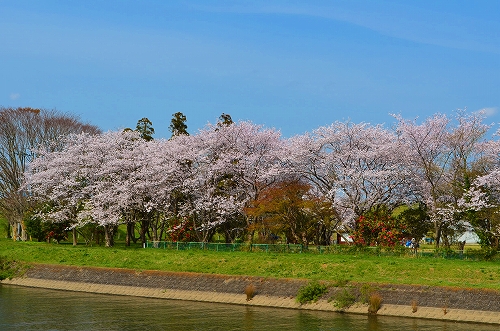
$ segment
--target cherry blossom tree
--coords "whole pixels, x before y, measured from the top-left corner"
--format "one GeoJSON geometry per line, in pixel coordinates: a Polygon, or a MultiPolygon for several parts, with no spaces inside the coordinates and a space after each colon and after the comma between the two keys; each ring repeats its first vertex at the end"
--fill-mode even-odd
{"type": "Polygon", "coordinates": [[[350,122],[336,122],[326,127],[320,127],[311,134],[307,134],[290,139],[289,151],[290,161],[294,166],[297,173],[306,178],[320,192],[331,201],[344,226],[355,227],[355,220],[371,209],[381,205],[395,205],[405,198],[406,179],[406,170],[402,156],[400,143],[395,135],[381,126],[372,126],[366,123],[355,124],[350,122]]]}
{"type": "Polygon", "coordinates": [[[186,186],[190,197],[190,204],[189,208],[193,213],[189,216],[193,219],[199,219],[197,226],[204,235],[203,240],[208,239],[215,229],[220,228],[229,222],[247,220],[245,225],[232,222],[236,226],[235,231],[241,232],[252,223],[252,218],[243,218],[243,207],[249,204],[251,200],[256,198],[262,190],[273,183],[284,174],[285,170],[282,162],[283,142],[278,131],[271,129],[265,129],[261,126],[248,122],[239,122],[226,125],[210,125],[196,135],[192,141],[196,145],[191,149],[196,151],[189,168],[190,172],[186,186]]]}
{"type": "Polygon", "coordinates": [[[34,199],[51,204],[52,208],[42,216],[48,221],[57,222],[73,221],[72,227],[78,227],[90,222],[98,224],[104,228],[107,246],[113,246],[113,231],[120,221],[123,211],[127,209],[131,201],[135,199],[134,192],[127,183],[130,176],[137,168],[135,161],[138,158],[131,157],[130,152],[135,150],[135,146],[142,141],[135,132],[110,132],[99,135],[80,134],[68,137],[64,148],[60,151],[51,152],[46,149],[41,151],[39,157],[33,161],[26,176],[26,185],[34,199]]]}
{"type": "Polygon", "coordinates": [[[416,121],[405,120],[399,116],[395,116],[398,121],[397,132],[404,147],[405,157],[408,161],[408,168],[416,199],[421,201],[427,206],[430,217],[434,225],[434,231],[437,247],[439,247],[441,239],[445,239],[445,245],[449,246],[451,243],[447,235],[463,228],[463,219],[458,202],[470,188],[470,184],[480,171],[484,160],[482,156],[483,152],[484,136],[490,126],[484,124],[484,114],[480,112],[468,114],[464,111],[458,111],[454,121],[446,116],[438,114],[417,125],[416,121]]]}
{"type": "MultiPolygon", "coordinates": [[[[219,123],[207,126],[194,135],[178,134],[167,140],[142,139],[140,133],[129,130],[96,135],[84,134],[74,135],[40,150],[26,173],[25,188],[40,205],[41,212],[36,216],[55,223],[69,222],[71,228],[77,229],[89,223],[102,227],[106,236],[106,245],[113,245],[113,232],[118,224],[127,224],[127,242],[129,242],[135,226],[139,225],[141,241],[145,242],[147,236],[155,242],[167,236],[181,240],[210,241],[215,232],[224,233],[228,242],[244,234],[252,242],[256,228],[268,211],[253,212],[264,199],[274,196],[277,201],[268,201],[267,206],[286,206],[288,194],[296,194],[299,218],[282,218],[283,226],[278,227],[297,242],[329,242],[328,237],[341,223],[343,232],[358,228],[356,221],[385,207],[388,213],[397,205],[418,203],[423,205],[434,226],[437,245],[442,238],[447,246],[466,223],[485,228],[484,222],[493,218],[492,206],[498,206],[500,167],[500,149],[494,142],[485,140],[484,135],[490,126],[483,124],[484,114],[459,112],[454,120],[438,114],[420,124],[396,116],[398,123],[395,131],[366,123],[338,122],[289,139],[282,138],[279,131],[248,122],[233,122],[228,115],[221,117],[219,123]],[[293,192],[285,190],[282,183],[300,183],[293,192]],[[269,194],[276,189],[284,194],[269,194]]],[[[493,224],[487,231],[497,231],[493,224]]],[[[274,210],[276,216],[283,210],[278,209],[274,210]]]]}
{"type": "MultiPolygon", "coordinates": [[[[193,193],[192,189],[193,185],[192,178],[197,173],[196,166],[196,157],[200,149],[196,142],[196,136],[180,135],[172,137],[170,140],[161,140],[150,146],[148,153],[149,157],[147,166],[143,167],[141,175],[143,179],[137,182],[142,182],[144,192],[142,195],[147,197],[148,208],[153,208],[161,213],[161,226],[169,227],[170,222],[175,227],[184,227],[190,220],[192,210],[190,200],[193,193]]],[[[171,227],[165,231],[175,232],[177,230],[171,227]]],[[[160,236],[156,235],[154,239],[159,239],[160,236]]]]}
{"type": "MultiPolygon", "coordinates": [[[[50,204],[51,208],[43,216],[54,223],[72,220],[74,229],[90,222],[100,225],[105,229],[107,245],[112,245],[112,231],[120,222],[135,223],[140,216],[142,240],[151,221],[146,218],[154,214],[166,219],[172,217],[190,220],[198,233],[202,234],[199,240],[208,241],[212,232],[232,215],[241,213],[244,205],[279,174],[276,157],[271,156],[279,150],[270,148],[280,141],[279,135],[249,123],[241,123],[228,126],[209,127],[195,136],[179,135],[170,140],[146,141],[133,132],[109,132],[99,136],[77,135],[68,138],[62,150],[53,152],[48,149],[42,151],[27,175],[27,185],[36,199],[50,204]],[[273,168],[271,177],[265,172],[273,168]]],[[[153,228],[153,240],[158,237],[153,228]]]]}
{"type": "MultiPolygon", "coordinates": [[[[227,145],[227,152],[225,155],[227,165],[231,164],[233,170],[234,176],[232,180],[236,183],[237,193],[237,200],[246,207],[250,205],[253,200],[258,199],[261,192],[275,183],[283,180],[289,177],[290,173],[290,169],[285,162],[285,156],[287,151],[285,141],[281,137],[281,133],[274,129],[267,129],[249,122],[240,122],[240,123],[226,127],[226,130],[218,130],[222,142],[227,145]]],[[[254,221],[253,217],[245,217],[246,224],[246,228],[250,229],[254,221]]],[[[250,242],[253,240],[253,231],[248,231],[248,238],[250,242]]]]}
{"type": "MultiPolygon", "coordinates": [[[[490,140],[483,145],[485,153],[484,172],[473,181],[470,189],[464,197],[460,201],[460,206],[468,215],[475,232],[479,236],[480,244],[484,247],[490,247],[497,250],[500,248],[500,165],[500,142],[497,140],[490,140]]],[[[496,132],[495,136],[500,136],[500,130],[496,132]]]]}

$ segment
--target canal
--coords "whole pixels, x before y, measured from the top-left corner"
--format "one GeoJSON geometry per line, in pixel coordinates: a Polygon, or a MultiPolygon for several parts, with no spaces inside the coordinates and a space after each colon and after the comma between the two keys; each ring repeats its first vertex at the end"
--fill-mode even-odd
{"type": "Polygon", "coordinates": [[[147,330],[302,330],[341,330],[345,331],[364,330],[389,330],[394,331],[425,330],[440,331],[498,330],[498,326],[488,325],[374,316],[269,308],[155,299],[61,291],[5,285],[0,285],[0,331],[35,330],[104,330],[108,331],[147,330]]]}

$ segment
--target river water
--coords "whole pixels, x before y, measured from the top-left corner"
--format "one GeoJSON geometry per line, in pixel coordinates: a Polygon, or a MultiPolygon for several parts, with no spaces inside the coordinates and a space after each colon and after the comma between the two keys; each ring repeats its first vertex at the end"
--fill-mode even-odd
{"type": "Polygon", "coordinates": [[[104,330],[108,331],[149,330],[266,330],[333,330],[337,331],[372,330],[419,330],[441,330],[458,331],[481,330],[499,330],[498,326],[386,317],[353,315],[337,313],[294,310],[192,302],[92,294],[0,285],[0,331],[35,330],[39,331],[52,330],[104,330]]]}

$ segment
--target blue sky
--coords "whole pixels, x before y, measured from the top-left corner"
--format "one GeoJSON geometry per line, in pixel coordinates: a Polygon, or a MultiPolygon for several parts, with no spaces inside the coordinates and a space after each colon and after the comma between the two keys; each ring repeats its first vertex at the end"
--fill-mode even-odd
{"type": "Polygon", "coordinates": [[[470,112],[486,108],[491,122],[500,122],[500,0],[451,1],[354,1],[159,1],[69,0],[49,1],[0,0],[0,105],[6,107],[26,106],[53,109],[76,114],[83,120],[99,126],[105,131],[133,127],[141,117],[148,117],[153,123],[157,138],[171,136],[168,127],[173,113],[180,111],[187,116],[188,131],[194,133],[209,122],[215,122],[221,113],[229,113],[234,120],[247,120],[279,129],[286,136],[303,133],[338,120],[392,124],[394,120],[389,113],[400,113],[406,118],[424,118],[435,113],[453,114],[453,110],[467,108],[470,112]]]}

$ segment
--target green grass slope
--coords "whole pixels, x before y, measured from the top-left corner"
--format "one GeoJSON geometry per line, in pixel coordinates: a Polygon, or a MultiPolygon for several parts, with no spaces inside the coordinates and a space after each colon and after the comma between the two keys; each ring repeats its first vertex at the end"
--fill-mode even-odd
{"type": "Polygon", "coordinates": [[[0,256],[22,262],[137,269],[138,270],[158,270],[180,272],[191,272],[219,274],[258,276],[278,278],[300,278],[313,280],[366,282],[375,283],[404,284],[490,289],[500,290],[500,262],[491,261],[449,260],[438,258],[390,257],[382,257],[365,254],[298,254],[288,253],[278,254],[259,252],[220,252],[196,250],[178,251],[170,250],[117,247],[113,248],[78,246],[74,247],[66,244],[53,244],[30,242],[15,242],[5,239],[0,239],[0,256]]]}

